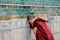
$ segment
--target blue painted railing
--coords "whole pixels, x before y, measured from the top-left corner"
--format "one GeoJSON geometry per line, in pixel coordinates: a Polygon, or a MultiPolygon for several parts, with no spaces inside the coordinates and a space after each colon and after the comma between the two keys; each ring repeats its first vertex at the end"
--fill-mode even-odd
{"type": "Polygon", "coordinates": [[[33,9],[29,8],[0,8],[0,16],[5,15],[7,16],[12,15],[27,15],[36,14],[40,13],[41,14],[60,14],[60,9],[58,8],[31,8],[33,9]]]}
{"type": "Polygon", "coordinates": [[[18,4],[21,5],[19,4],[24,5],[34,5],[47,6],[60,6],[60,0],[0,0],[0,3],[5,4],[18,4]]]}

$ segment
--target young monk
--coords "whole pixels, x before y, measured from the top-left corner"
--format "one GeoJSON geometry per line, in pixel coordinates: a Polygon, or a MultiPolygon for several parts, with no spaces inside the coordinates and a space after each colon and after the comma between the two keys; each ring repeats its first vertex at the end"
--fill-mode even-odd
{"type": "Polygon", "coordinates": [[[36,40],[54,40],[54,38],[49,28],[46,23],[47,22],[49,22],[41,18],[35,18],[35,16],[28,16],[27,19],[29,23],[30,27],[34,32],[36,36],[36,40]]]}

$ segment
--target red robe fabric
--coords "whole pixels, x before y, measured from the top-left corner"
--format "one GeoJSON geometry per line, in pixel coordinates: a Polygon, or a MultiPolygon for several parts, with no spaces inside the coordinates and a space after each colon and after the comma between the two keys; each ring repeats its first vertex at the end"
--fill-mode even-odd
{"type": "Polygon", "coordinates": [[[37,18],[34,22],[33,24],[29,23],[30,24],[30,28],[33,29],[35,27],[37,27],[36,38],[36,40],[54,40],[54,38],[49,28],[45,22],[49,22],[45,20],[40,18],[37,18]]]}

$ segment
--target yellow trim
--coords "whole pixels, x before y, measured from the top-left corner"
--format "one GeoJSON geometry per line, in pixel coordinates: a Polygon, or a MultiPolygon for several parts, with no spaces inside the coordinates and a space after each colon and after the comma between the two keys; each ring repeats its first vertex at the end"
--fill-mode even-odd
{"type": "Polygon", "coordinates": [[[0,16],[0,20],[6,20],[17,19],[22,19],[27,17],[24,16],[0,16]]]}

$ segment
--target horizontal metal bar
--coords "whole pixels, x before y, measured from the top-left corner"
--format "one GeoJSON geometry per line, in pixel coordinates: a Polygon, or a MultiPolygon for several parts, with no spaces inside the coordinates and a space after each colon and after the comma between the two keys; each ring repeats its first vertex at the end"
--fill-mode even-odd
{"type": "Polygon", "coordinates": [[[60,6],[46,6],[34,5],[27,5],[15,4],[1,4],[0,2],[0,5],[4,5],[9,6],[7,5],[16,6],[23,6],[21,7],[25,6],[36,7],[36,8],[43,7],[60,7],[60,6]]]}
{"type": "Polygon", "coordinates": [[[60,34],[60,30],[59,32],[55,32],[52,34],[60,34]]]}
{"type": "Polygon", "coordinates": [[[6,30],[10,30],[17,29],[27,28],[29,27],[7,27],[3,28],[0,28],[0,31],[6,30]]]}

